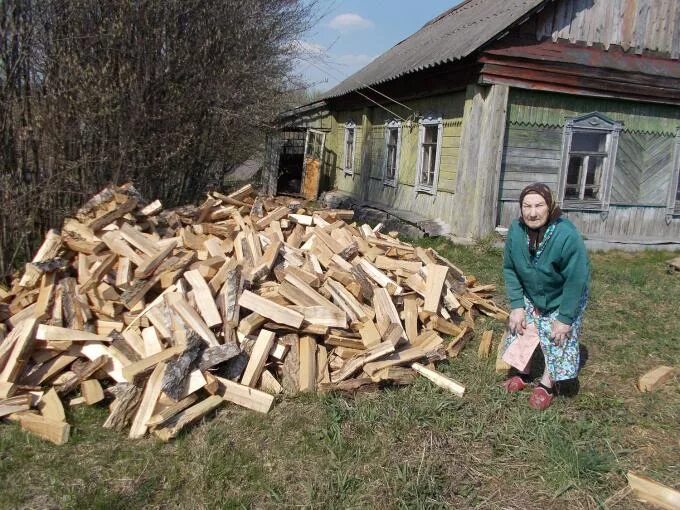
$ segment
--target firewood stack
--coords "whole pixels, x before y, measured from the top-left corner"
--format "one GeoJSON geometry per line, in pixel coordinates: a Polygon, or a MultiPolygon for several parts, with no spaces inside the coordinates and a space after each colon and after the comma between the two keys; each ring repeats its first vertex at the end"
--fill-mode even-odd
{"type": "Polygon", "coordinates": [[[475,316],[480,313],[504,320],[508,315],[490,300],[494,286],[480,285],[434,251],[399,241],[396,233],[382,235],[380,226],[355,225],[352,210],[308,210],[300,200],[289,197],[261,198],[250,184],[228,195],[212,192],[201,205],[164,210],[158,201],[146,204],[132,185],[105,188],[65,222],[61,233],[50,231],[35,256],[9,290],[0,286],[0,375],[0,417],[20,422],[22,428],[61,445],[70,436],[63,405],[90,405],[109,400],[110,414],[103,427],[119,430],[129,427],[129,437],[138,439],[150,431],[164,441],[227,401],[263,413],[270,411],[276,394],[351,389],[387,382],[409,384],[418,373],[461,396],[465,388],[434,370],[434,362],[457,355],[475,328],[475,316]]]}

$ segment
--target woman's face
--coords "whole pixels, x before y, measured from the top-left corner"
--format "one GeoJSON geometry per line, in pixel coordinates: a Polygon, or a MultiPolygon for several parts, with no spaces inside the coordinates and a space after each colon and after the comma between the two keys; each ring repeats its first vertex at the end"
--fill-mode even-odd
{"type": "Polygon", "coordinates": [[[524,198],[521,206],[523,219],[527,226],[532,229],[536,229],[540,228],[546,224],[549,216],[549,210],[546,201],[542,196],[535,193],[529,193],[524,198]]]}

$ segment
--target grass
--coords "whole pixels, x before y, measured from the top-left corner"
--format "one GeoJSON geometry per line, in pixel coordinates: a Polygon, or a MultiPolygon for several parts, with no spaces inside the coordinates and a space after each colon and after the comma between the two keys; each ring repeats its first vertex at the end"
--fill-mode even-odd
{"type": "MultiPolygon", "coordinates": [[[[680,365],[680,323],[676,317],[680,296],[680,276],[664,273],[668,253],[648,252],[633,254],[612,252],[592,255],[593,286],[582,339],[587,355],[577,396],[559,399],[543,414],[526,407],[527,394],[505,395],[497,386],[493,360],[478,360],[475,341],[456,360],[440,365],[440,370],[465,384],[468,392],[463,400],[444,392],[421,378],[411,386],[347,395],[305,395],[283,400],[266,417],[229,405],[167,445],[150,438],[136,441],[101,428],[107,412],[104,408],[75,408],[68,411],[73,434],[68,445],[57,447],[25,434],[12,424],[0,426],[0,507],[5,508],[334,508],[498,508],[527,509],[644,508],[625,494],[627,469],[637,470],[675,487],[680,485],[680,445],[679,441],[680,389],[677,380],[651,394],[640,394],[633,385],[640,374],[659,364],[680,365]]],[[[440,240],[418,242],[433,247],[483,283],[497,283],[502,293],[501,252],[486,245],[471,248],[457,247],[440,240]]],[[[493,328],[497,342],[504,325],[482,318],[479,330],[493,328]]]]}

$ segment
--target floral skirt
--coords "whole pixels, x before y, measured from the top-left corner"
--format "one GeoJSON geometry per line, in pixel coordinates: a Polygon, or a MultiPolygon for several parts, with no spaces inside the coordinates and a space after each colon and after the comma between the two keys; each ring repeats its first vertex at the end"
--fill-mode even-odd
{"type": "MultiPolygon", "coordinates": [[[[579,338],[584,314],[588,298],[588,289],[586,289],[580,299],[578,310],[569,336],[561,345],[556,345],[550,337],[553,323],[557,316],[559,311],[555,310],[550,313],[540,313],[527,297],[524,298],[527,323],[536,325],[541,347],[549,374],[553,381],[560,381],[577,378],[580,360],[579,353],[579,338]]],[[[518,335],[510,333],[504,339],[503,352],[518,339],[518,335]]]]}

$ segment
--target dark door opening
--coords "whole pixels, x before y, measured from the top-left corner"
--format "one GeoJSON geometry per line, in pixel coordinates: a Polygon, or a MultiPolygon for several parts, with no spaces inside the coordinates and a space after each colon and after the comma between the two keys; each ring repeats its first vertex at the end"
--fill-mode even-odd
{"type": "Polygon", "coordinates": [[[283,142],[281,146],[280,152],[278,172],[278,193],[295,194],[300,194],[302,184],[304,156],[306,133],[305,129],[300,131],[288,131],[283,134],[283,142]]]}

